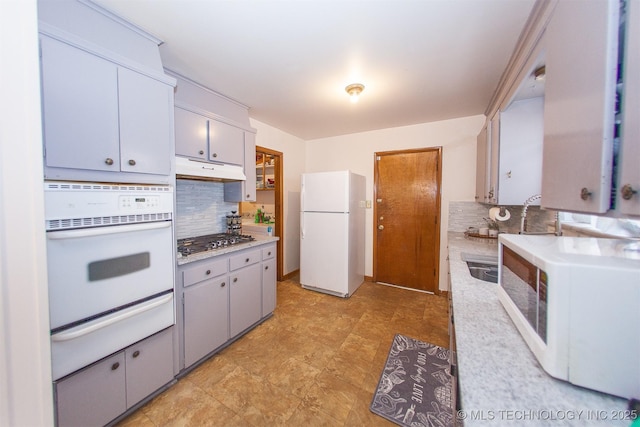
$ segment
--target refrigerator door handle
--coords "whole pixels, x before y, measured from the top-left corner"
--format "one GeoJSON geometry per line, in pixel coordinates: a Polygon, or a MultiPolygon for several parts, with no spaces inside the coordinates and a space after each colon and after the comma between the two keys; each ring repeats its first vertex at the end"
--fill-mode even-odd
{"type": "Polygon", "coordinates": [[[305,234],[304,219],[304,212],[301,212],[300,216],[300,229],[301,239],[304,239],[305,234]]]}

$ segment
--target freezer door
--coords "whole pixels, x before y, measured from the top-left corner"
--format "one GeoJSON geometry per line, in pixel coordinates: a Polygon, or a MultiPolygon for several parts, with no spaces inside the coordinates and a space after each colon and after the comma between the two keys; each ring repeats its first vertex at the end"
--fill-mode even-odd
{"type": "Polygon", "coordinates": [[[334,172],[327,172],[302,174],[301,187],[301,211],[306,212],[349,212],[349,171],[338,171],[334,172]]]}
{"type": "Polygon", "coordinates": [[[349,214],[332,213],[314,213],[302,212],[301,217],[301,245],[300,278],[301,285],[308,286],[338,294],[345,295],[349,293],[348,283],[349,279],[348,274],[349,253],[348,242],[349,214]]]}

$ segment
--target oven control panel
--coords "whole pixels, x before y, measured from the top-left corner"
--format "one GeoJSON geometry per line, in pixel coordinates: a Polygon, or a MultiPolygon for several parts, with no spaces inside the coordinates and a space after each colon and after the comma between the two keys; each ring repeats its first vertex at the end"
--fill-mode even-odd
{"type": "Polygon", "coordinates": [[[124,195],[119,197],[119,204],[120,208],[128,210],[132,209],[135,210],[141,210],[145,211],[149,209],[159,208],[161,206],[160,197],[151,195],[124,195]]]}

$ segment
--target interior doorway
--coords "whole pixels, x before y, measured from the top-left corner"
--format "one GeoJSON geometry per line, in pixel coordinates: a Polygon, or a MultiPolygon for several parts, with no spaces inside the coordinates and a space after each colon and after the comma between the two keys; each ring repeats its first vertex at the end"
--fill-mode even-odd
{"type": "Polygon", "coordinates": [[[272,222],[276,223],[270,224],[273,228],[274,235],[280,238],[277,242],[277,281],[283,281],[283,250],[284,238],[283,215],[283,153],[275,150],[269,149],[264,147],[256,146],[256,202],[242,202],[239,209],[242,216],[244,217],[248,214],[253,218],[258,208],[272,222]]]}
{"type": "Polygon", "coordinates": [[[375,153],[374,180],[374,233],[373,274],[374,281],[431,293],[437,293],[439,280],[441,179],[442,147],[375,153]]]}

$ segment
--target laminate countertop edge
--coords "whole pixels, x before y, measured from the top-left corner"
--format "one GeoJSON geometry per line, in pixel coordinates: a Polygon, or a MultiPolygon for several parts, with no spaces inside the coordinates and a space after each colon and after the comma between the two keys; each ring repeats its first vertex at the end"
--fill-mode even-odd
{"type": "Polygon", "coordinates": [[[448,250],[457,356],[461,413],[457,414],[465,426],[488,425],[524,425],[629,426],[632,421],[623,417],[628,404],[625,399],[590,390],[553,378],[544,371],[522,338],[498,299],[497,284],[486,282],[473,278],[461,256],[462,252],[486,255],[497,255],[498,243],[480,242],[466,239],[463,232],[448,232],[448,250]]]}

